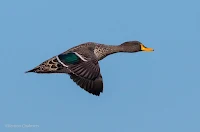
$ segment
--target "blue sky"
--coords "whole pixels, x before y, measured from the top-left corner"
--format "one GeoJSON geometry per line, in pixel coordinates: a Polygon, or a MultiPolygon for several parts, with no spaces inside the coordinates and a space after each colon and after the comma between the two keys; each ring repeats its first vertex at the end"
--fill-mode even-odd
{"type": "Polygon", "coordinates": [[[200,97],[199,70],[200,64],[199,60],[200,38],[200,9],[198,0],[170,0],[166,1],[154,0],[112,0],[108,1],[76,0],[71,1],[59,0],[55,1],[49,0],[8,0],[4,1],[0,1],[0,16],[1,72],[0,76],[1,80],[0,97],[0,132],[39,132],[44,131],[53,132],[57,131],[78,132],[102,132],[109,131],[120,132],[124,131],[129,132],[178,132],[200,132],[200,107],[199,103],[200,97]],[[121,53],[110,56],[100,62],[101,70],[104,81],[104,93],[99,97],[89,94],[80,88],[70,79],[68,75],[62,74],[41,75],[39,74],[24,74],[25,71],[29,70],[44,61],[78,44],[90,41],[116,45],[128,40],[138,40],[144,43],[148,47],[154,48],[156,52],[148,53],[125,54],[121,53]],[[39,125],[39,128],[8,128],[4,126],[10,124],[20,125],[24,124],[39,125]]]}

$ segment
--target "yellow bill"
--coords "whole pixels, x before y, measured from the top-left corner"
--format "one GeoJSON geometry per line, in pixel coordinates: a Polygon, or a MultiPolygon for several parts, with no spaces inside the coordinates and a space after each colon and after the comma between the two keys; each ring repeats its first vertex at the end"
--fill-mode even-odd
{"type": "Polygon", "coordinates": [[[146,47],[142,44],[140,44],[142,52],[143,51],[151,52],[155,50],[152,48],[148,48],[146,47]]]}

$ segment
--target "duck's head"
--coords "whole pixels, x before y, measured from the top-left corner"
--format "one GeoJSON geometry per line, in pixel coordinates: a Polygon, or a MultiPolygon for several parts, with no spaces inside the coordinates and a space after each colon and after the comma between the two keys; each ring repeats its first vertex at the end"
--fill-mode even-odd
{"type": "Polygon", "coordinates": [[[137,52],[142,51],[151,52],[155,50],[152,48],[146,48],[148,47],[144,46],[145,45],[140,42],[140,41],[128,41],[123,43],[119,46],[122,46],[125,51],[130,52],[137,52]]]}

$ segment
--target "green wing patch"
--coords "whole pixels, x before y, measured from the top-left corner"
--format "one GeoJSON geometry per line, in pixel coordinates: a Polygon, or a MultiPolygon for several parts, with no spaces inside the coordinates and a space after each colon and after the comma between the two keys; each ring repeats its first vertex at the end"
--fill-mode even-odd
{"type": "Polygon", "coordinates": [[[61,61],[65,64],[75,64],[80,62],[82,60],[74,53],[68,53],[66,54],[62,54],[58,55],[58,57],[60,60],[61,61]]]}

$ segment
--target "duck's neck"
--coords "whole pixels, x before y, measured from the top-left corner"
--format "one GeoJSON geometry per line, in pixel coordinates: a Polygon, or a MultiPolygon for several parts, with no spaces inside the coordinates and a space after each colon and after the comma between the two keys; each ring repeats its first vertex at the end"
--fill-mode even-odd
{"type": "Polygon", "coordinates": [[[119,45],[115,46],[117,45],[101,45],[97,47],[96,47],[94,51],[95,55],[97,56],[98,60],[101,60],[107,56],[115,53],[124,52],[132,53],[133,52],[137,52],[132,49],[127,47],[128,46],[119,45]]]}

